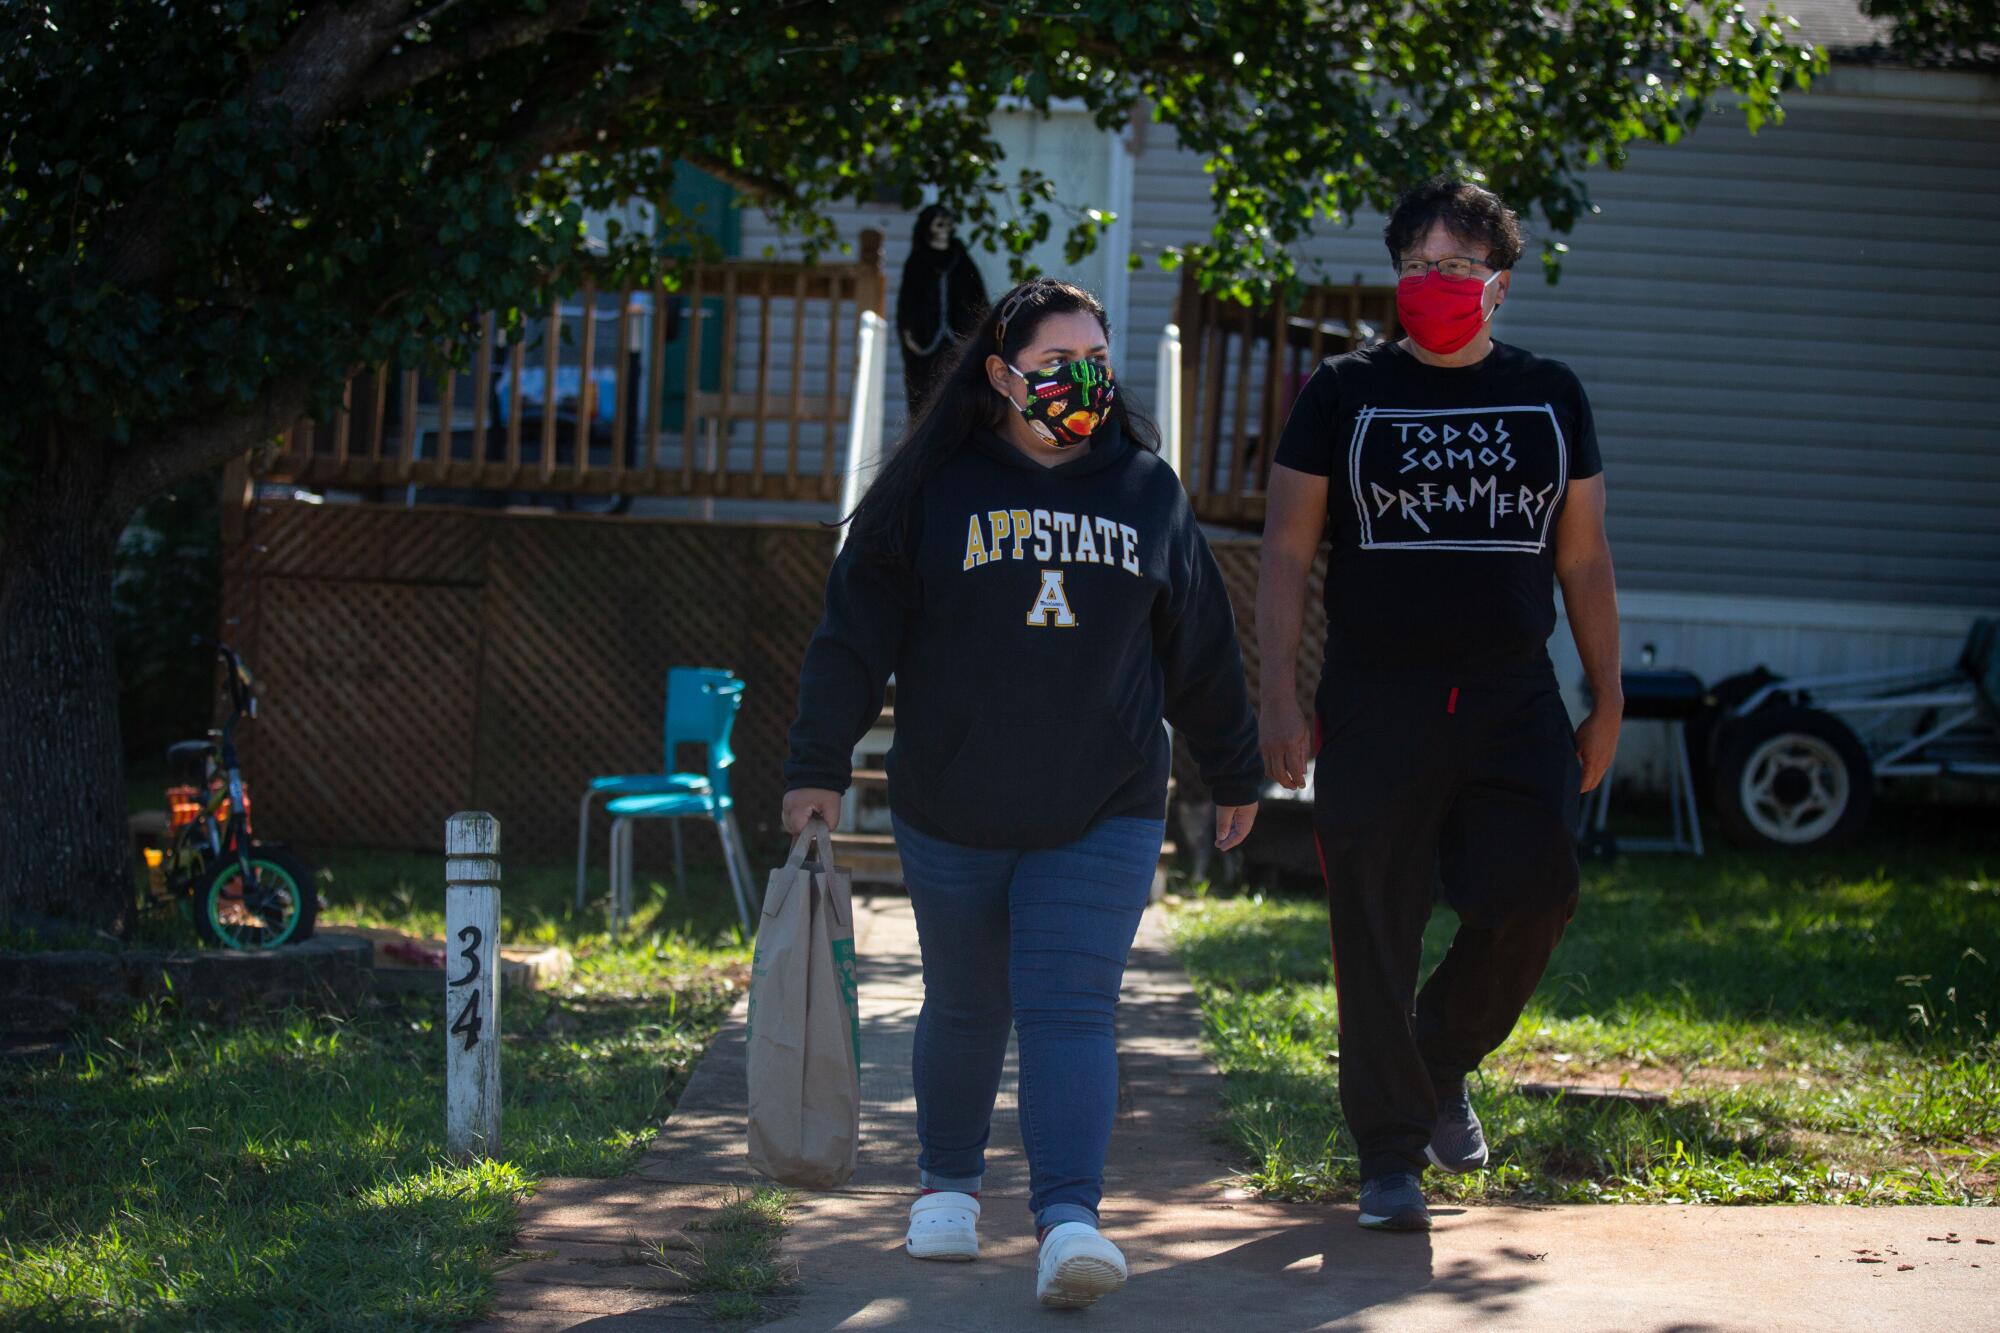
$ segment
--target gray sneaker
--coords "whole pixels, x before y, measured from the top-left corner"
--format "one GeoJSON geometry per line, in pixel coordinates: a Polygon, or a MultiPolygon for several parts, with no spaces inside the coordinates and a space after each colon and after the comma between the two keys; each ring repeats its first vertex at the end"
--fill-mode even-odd
{"type": "Polygon", "coordinates": [[[1433,1166],[1450,1173],[1461,1174],[1483,1169],[1489,1159],[1489,1151],[1480,1122],[1470,1103],[1466,1077],[1462,1075],[1437,1085],[1438,1115],[1431,1138],[1426,1148],[1426,1157],[1433,1166]]]}
{"type": "Polygon", "coordinates": [[[1420,1186],[1419,1177],[1412,1172],[1375,1177],[1364,1182],[1361,1189],[1359,1209],[1359,1224],[1365,1228],[1386,1231],[1427,1231],[1431,1229],[1431,1221],[1420,1186]]]}

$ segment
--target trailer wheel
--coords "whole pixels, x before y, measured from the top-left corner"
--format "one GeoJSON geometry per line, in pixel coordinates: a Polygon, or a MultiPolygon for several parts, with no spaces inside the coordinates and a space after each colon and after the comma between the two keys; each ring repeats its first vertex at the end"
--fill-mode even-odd
{"type": "Polygon", "coordinates": [[[1853,838],[1865,824],[1872,801],[1873,773],[1865,748],[1847,725],[1827,712],[1793,706],[1765,708],[1726,725],[1721,732],[1712,793],[1721,828],[1731,841],[1749,848],[1772,849],[1836,846],[1853,838]]]}
{"type": "MultiPolygon", "coordinates": [[[[1713,795],[1715,766],[1722,753],[1723,732],[1738,722],[1733,716],[1734,710],[1765,686],[1782,681],[1782,677],[1762,665],[1722,679],[1707,688],[1701,714],[1686,726],[1690,763],[1704,802],[1713,795]]],[[[1783,700],[1775,697],[1766,701],[1762,708],[1783,707],[1783,700]]]]}

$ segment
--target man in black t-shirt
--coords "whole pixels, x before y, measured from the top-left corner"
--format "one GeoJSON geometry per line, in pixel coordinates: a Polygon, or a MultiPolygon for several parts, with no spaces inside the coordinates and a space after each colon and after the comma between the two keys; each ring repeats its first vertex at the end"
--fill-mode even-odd
{"type": "Polygon", "coordinates": [[[1623,708],[1614,579],[1603,527],[1604,489],[1590,405],[1569,368],[1492,339],[1490,328],[1522,249],[1516,216],[1490,191],[1440,177],[1405,194],[1384,231],[1399,276],[1398,313],[1407,336],[1326,361],[1302,390],[1273,459],[1258,600],[1263,754],[1270,778],[1299,789],[1314,751],[1314,818],[1327,885],[1341,1034],[1340,1098],[1359,1151],[1362,1226],[1387,1230],[1429,1229],[1420,1183],[1425,1163],[1454,1173],[1482,1168],[1489,1152],[1466,1090],[1467,1075],[1509,1035],[1577,904],[1573,832],[1580,795],[1601,780],[1614,752],[1623,708]],[[1295,668],[1308,575],[1324,532],[1332,543],[1325,584],[1327,649],[1310,728],[1299,706],[1295,668]],[[1572,730],[1547,654],[1557,580],[1593,696],[1592,714],[1572,730]],[[1439,883],[1461,922],[1447,955],[1417,992],[1423,930],[1439,883]]]}

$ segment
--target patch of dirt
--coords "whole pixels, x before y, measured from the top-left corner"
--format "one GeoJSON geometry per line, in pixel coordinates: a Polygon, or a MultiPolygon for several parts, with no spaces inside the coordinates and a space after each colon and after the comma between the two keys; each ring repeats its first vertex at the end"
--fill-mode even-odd
{"type": "MultiPolygon", "coordinates": [[[[1863,1176],[1879,1176],[1895,1170],[1925,1170],[1957,1186],[1976,1199],[1982,1195],[2000,1204],[2000,1168],[1990,1165],[1975,1171],[1964,1170],[1967,1158],[1943,1156],[1918,1144],[1886,1143],[1870,1135],[1833,1133],[1795,1128],[1782,1131],[1777,1140],[1785,1153],[1863,1176]]],[[[1973,1151],[1972,1161],[1979,1161],[2000,1151],[2000,1142],[1971,1142],[1965,1145],[1973,1151]]]]}
{"type": "Polygon", "coordinates": [[[1842,1081],[1836,1076],[1817,1074],[1808,1075],[1789,1070],[1697,1066],[1690,1068],[1674,1068],[1641,1064],[1635,1061],[1576,1059],[1561,1062],[1544,1054],[1496,1068],[1517,1083],[1542,1083],[1581,1088],[1627,1088],[1638,1091],[1672,1094],[1688,1088],[1784,1087],[1823,1088],[1836,1086],[1842,1081]]]}
{"type": "Polygon", "coordinates": [[[1967,1140],[1965,1145],[1974,1155],[1973,1160],[1983,1162],[1983,1167],[1964,1174],[1963,1183],[1968,1190],[1983,1193],[2000,1202],[2000,1136],[1976,1136],[1967,1140]]]}

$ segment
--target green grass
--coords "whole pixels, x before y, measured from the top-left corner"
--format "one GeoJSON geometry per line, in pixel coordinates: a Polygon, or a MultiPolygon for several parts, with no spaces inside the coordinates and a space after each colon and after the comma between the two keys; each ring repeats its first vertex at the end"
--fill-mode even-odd
{"type": "MultiPolygon", "coordinates": [[[[290,1010],[221,1027],[156,1007],[84,1030],[62,1061],[0,1068],[0,1328],[441,1329],[484,1313],[493,1298],[492,1274],[511,1242],[516,1199],[541,1176],[610,1176],[627,1169],[669,1112],[701,1050],[746,978],[748,957],[721,872],[690,871],[691,893],[637,903],[641,923],[665,903],[698,907],[650,934],[609,941],[599,907],[573,918],[569,869],[508,867],[502,896],[507,942],[561,943],[577,956],[573,977],[553,993],[507,991],[503,1000],[503,1159],[458,1166],[443,1153],[443,1006],[427,997],[381,1002],[347,1018],[290,1010]]],[[[387,924],[442,934],[442,858],[353,853],[321,856],[327,923],[387,924]]]]}
{"type": "Polygon", "coordinates": [[[771,1299],[782,1294],[796,1278],[793,1268],[779,1260],[777,1253],[791,1199],[785,1191],[772,1187],[741,1191],[712,1217],[693,1225],[672,1244],[652,1245],[648,1262],[678,1278],[686,1290],[697,1295],[711,1318],[726,1325],[758,1320],[771,1312],[771,1299]]]}
{"type": "MultiPolygon", "coordinates": [[[[1474,1100],[1495,1149],[1492,1166],[1465,1178],[1428,1174],[1427,1187],[1443,1198],[1658,1202],[2000,1203],[2000,851],[1963,831],[1981,820],[1961,812],[1956,822],[1888,809],[1884,830],[1855,852],[1792,856],[1629,857],[1611,867],[1587,866],[1581,908],[1515,1033],[1474,1079],[1474,1100]],[[1519,1082],[1563,1080],[1668,1091],[1665,1106],[1523,1095],[1519,1082]]],[[[1300,1199],[1346,1198],[1356,1187],[1354,1151],[1336,1102],[1339,1041],[1323,904],[1255,895],[1185,900],[1175,913],[1175,938],[1203,1002],[1210,1048],[1227,1076],[1228,1133],[1246,1155],[1246,1181],[1271,1196],[1300,1199]]],[[[1441,907],[1425,937],[1425,971],[1441,958],[1456,921],[1441,907]]]]}

